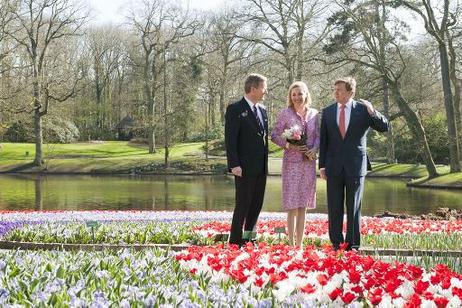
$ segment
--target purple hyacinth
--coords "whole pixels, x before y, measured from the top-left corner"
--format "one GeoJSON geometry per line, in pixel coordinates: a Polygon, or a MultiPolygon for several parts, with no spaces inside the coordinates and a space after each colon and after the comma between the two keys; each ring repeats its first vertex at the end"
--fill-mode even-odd
{"type": "Polygon", "coordinates": [[[7,221],[0,221],[0,238],[4,236],[6,234],[13,229],[24,226],[24,225],[29,224],[36,224],[40,222],[36,222],[18,221],[11,222],[7,221]]]}

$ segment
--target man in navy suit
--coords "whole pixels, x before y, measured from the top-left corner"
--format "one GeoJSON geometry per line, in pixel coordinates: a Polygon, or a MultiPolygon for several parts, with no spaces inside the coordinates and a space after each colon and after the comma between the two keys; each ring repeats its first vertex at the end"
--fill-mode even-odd
{"type": "Polygon", "coordinates": [[[367,135],[369,128],[385,133],[388,129],[388,120],[374,108],[370,102],[363,100],[353,100],[356,88],[356,81],[351,77],[335,80],[334,87],[334,94],[336,102],[323,109],[322,113],[320,139],[319,169],[321,178],[327,180],[327,190],[329,233],[330,240],[336,250],[343,242],[347,243],[346,249],[358,249],[360,245],[360,231],[361,207],[364,185],[364,179],[367,172],[371,168],[366,152],[367,135]],[[345,240],[342,233],[344,210],[346,205],[347,221],[347,230],[345,240]]]}
{"type": "Polygon", "coordinates": [[[250,74],[244,83],[245,94],[243,98],[227,107],[225,118],[225,141],[229,171],[235,176],[235,206],[233,215],[229,242],[240,246],[244,243],[242,237],[243,233],[242,228],[246,231],[253,231],[255,227],[263,202],[268,166],[268,124],[266,111],[264,106],[260,104],[266,94],[267,88],[266,78],[258,74],[250,74]]]}

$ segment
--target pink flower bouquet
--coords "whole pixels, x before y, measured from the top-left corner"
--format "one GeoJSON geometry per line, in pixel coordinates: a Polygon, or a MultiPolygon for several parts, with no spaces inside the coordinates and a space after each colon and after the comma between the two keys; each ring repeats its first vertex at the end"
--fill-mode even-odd
{"type": "Polygon", "coordinates": [[[291,127],[284,130],[281,136],[288,142],[294,145],[301,146],[305,145],[306,141],[306,136],[304,132],[300,126],[299,125],[295,125],[291,127]]]}

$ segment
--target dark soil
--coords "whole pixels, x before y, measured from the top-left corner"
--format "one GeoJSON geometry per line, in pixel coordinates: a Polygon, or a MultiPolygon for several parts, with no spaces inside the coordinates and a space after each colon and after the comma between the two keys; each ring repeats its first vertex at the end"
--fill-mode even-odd
{"type": "Polygon", "coordinates": [[[423,214],[419,216],[411,215],[403,213],[394,213],[386,211],[382,214],[375,215],[375,217],[384,218],[388,217],[392,218],[407,219],[413,219],[436,220],[462,220],[462,210],[460,209],[439,208],[433,213],[423,214]]]}

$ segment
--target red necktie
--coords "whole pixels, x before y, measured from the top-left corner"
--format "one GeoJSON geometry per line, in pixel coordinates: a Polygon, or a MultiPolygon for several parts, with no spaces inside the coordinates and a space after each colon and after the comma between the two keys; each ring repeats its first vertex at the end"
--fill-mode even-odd
{"type": "Polygon", "coordinates": [[[345,105],[341,105],[340,108],[339,123],[339,127],[340,133],[343,139],[345,136],[346,131],[345,122],[345,105]]]}

